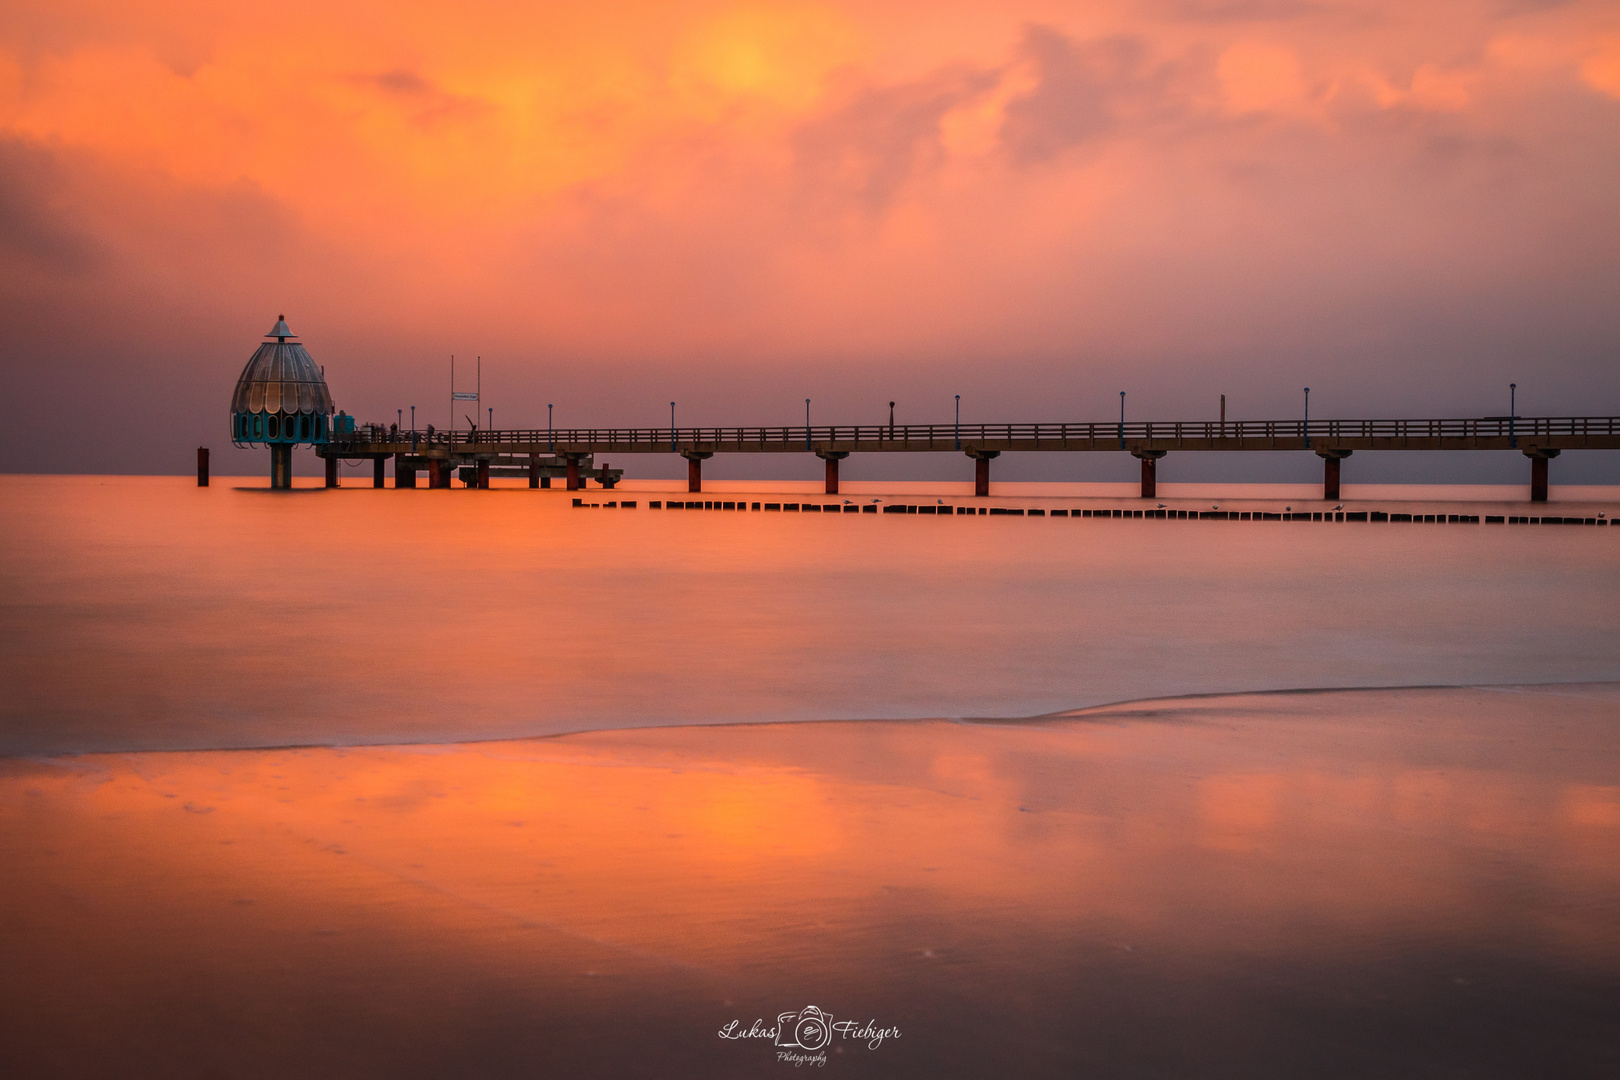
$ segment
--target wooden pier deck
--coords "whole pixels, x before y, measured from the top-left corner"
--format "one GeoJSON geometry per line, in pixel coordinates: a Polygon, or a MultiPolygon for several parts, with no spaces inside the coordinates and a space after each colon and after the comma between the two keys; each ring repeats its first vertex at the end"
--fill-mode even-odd
{"type": "Polygon", "coordinates": [[[837,493],[838,461],[854,453],[961,453],[976,460],[976,493],[987,494],[990,461],[1004,452],[1126,452],[1142,460],[1142,496],[1154,497],[1157,460],[1172,452],[1313,452],[1325,460],[1324,497],[1337,499],[1340,462],[1357,451],[1519,451],[1531,459],[1533,500],[1546,499],[1547,461],[1568,449],[1620,449],[1620,417],[1500,417],[1479,418],[1174,421],[1051,423],[528,429],[410,432],[368,423],[317,448],[333,476],[337,460],[372,459],[380,479],[384,459],[396,460],[396,486],[414,487],[416,470],[428,469],[433,486],[448,486],[452,469],[471,468],[483,487],[492,468],[505,475],[527,473],[533,487],[554,476],[565,476],[574,490],[591,477],[610,487],[621,471],[596,469],[596,455],[679,454],[689,461],[690,490],[701,491],[701,461],[717,454],[812,453],[826,461],[828,494],[837,493]]]}
{"type": "Polygon", "coordinates": [[[341,456],[410,453],[428,457],[440,456],[665,453],[888,453],[995,451],[999,452],[1160,450],[1165,451],[1469,450],[1620,448],[1620,417],[1492,417],[1476,419],[1311,420],[1308,426],[1300,420],[1091,423],[1040,423],[779,427],[592,428],[448,432],[395,434],[377,425],[362,425],[351,442],[333,442],[327,450],[341,456]]]}

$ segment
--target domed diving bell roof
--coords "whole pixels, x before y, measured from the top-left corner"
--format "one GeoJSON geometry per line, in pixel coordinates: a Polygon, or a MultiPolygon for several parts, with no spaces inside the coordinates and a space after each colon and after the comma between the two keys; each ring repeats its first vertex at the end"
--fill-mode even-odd
{"type": "Polygon", "coordinates": [[[266,337],[276,339],[263,342],[247,363],[239,379],[233,396],[232,413],[289,413],[331,414],[334,410],[332,398],[319,367],[301,344],[287,340],[292,334],[283,317],[278,315],[278,321],[266,337]]]}

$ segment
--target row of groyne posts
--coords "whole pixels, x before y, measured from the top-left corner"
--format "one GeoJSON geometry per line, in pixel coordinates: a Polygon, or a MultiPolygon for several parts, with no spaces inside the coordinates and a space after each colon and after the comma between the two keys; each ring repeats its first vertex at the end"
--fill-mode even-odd
{"type": "MultiPolygon", "coordinates": [[[[597,454],[678,454],[688,462],[688,492],[702,492],[702,463],[718,454],[809,453],[824,460],[826,494],[839,494],[840,462],[855,453],[961,453],[974,461],[975,496],[989,495],[991,462],[1005,452],[1126,452],[1140,460],[1140,497],[1156,498],[1159,462],[1175,452],[1310,452],[1323,461],[1323,499],[1339,500],[1343,462],[1357,451],[1502,451],[1522,453],[1529,461],[1531,502],[1548,500],[1549,462],[1568,449],[1620,449],[1620,417],[1503,417],[1432,419],[1091,423],[893,426],[638,428],[411,432],[394,425],[357,424],[340,414],[326,440],[313,446],[326,465],[326,485],[339,486],[339,462],[371,462],[373,486],[386,487],[386,461],[394,460],[395,488],[413,488],[424,471],[430,487],[449,488],[455,475],[469,488],[487,488],[492,476],[527,477],[530,487],[544,488],[560,477],[569,491],[582,490],[592,481],[611,490],[624,471],[594,464],[597,454]]],[[[198,483],[207,484],[208,450],[198,448],[198,483]]],[[[272,479],[273,487],[290,486],[290,459],[272,479]]]]}

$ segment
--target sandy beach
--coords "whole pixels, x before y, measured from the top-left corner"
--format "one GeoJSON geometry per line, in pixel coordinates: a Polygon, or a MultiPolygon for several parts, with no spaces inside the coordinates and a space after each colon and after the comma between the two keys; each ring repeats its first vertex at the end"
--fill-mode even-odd
{"type": "Polygon", "coordinates": [[[1039,1076],[1596,1076],[1613,1074],[1620,984],[1620,686],[1591,684],[1255,695],[1158,700],[1021,721],[788,724],[624,730],[481,744],[93,755],[0,762],[0,851],[12,883],[0,896],[0,948],[10,958],[0,1067],[12,1075],[232,1076],[761,1075],[778,1066],[773,1039],[721,1039],[720,1031],[809,1006],[897,1031],[874,1046],[837,1031],[824,1049],[855,1076],[986,1075],[1005,1065],[1039,1076]]]}

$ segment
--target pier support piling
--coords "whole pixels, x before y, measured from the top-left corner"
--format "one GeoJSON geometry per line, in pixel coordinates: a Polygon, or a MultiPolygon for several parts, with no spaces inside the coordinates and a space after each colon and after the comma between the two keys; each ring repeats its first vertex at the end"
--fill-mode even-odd
{"type": "Polygon", "coordinates": [[[1548,463],[1550,459],[1559,456],[1561,450],[1555,448],[1533,447],[1522,451],[1531,461],[1531,489],[1530,502],[1548,502],[1549,468],[1548,463]]]}
{"type": "Polygon", "coordinates": [[[407,464],[406,454],[396,454],[395,459],[395,490],[405,488],[415,488],[417,484],[416,467],[412,464],[407,464]]]}
{"type": "Polygon", "coordinates": [[[990,461],[999,456],[1000,451],[992,451],[977,449],[970,449],[965,451],[975,462],[975,497],[985,497],[989,496],[990,472],[990,461]]]}
{"type": "Polygon", "coordinates": [[[382,457],[377,457],[373,459],[374,468],[373,483],[374,488],[381,489],[386,487],[386,458],[382,457]]]}
{"type": "MultiPolygon", "coordinates": [[[[325,462],[325,488],[339,488],[339,459],[335,457],[326,457],[325,462]]],[[[290,482],[287,486],[291,487],[290,482]]]]}
{"type": "Polygon", "coordinates": [[[209,486],[209,449],[205,447],[199,447],[197,453],[197,484],[200,488],[209,486]]]}
{"type": "Polygon", "coordinates": [[[1168,451],[1138,448],[1131,451],[1132,455],[1138,458],[1141,464],[1140,498],[1156,498],[1156,468],[1158,460],[1166,455],[1168,451]]]}
{"type": "Polygon", "coordinates": [[[540,486],[540,469],[538,455],[530,455],[528,466],[528,485],[530,489],[538,489],[540,486]]]}
{"type": "Polygon", "coordinates": [[[681,450],[681,454],[688,462],[688,493],[700,493],[702,489],[702,461],[713,456],[711,452],[705,452],[693,450],[681,450]]]}
{"type": "Polygon", "coordinates": [[[476,478],[476,484],[479,489],[485,490],[489,490],[490,468],[490,461],[486,458],[480,458],[477,463],[476,478]]]}
{"type": "Polygon", "coordinates": [[[292,446],[288,444],[271,444],[271,489],[290,489],[292,485],[292,446]]]}
{"type": "Polygon", "coordinates": [[[566,457],[566,489],[570,491],[582,490],[584,486],[584,481],[580,469],[581,460],[579,455],[569,453],[566,457]]]}
{"type": "Polygon", "coordinates": [[[1341,462],[1354,452],[1347,449],[1317,447],[1315,451],[1324,461],[1323,501],[1336,501],[1340,499],[1341,462]]]}
{"type": "Polygon", "coordinates": [[[839,462],[848,456],[848,452],[832,451],[817,451],[817,455],[825,461],[825,495],[839,495],[839,462]]]}

